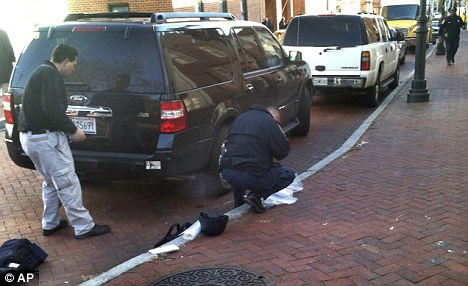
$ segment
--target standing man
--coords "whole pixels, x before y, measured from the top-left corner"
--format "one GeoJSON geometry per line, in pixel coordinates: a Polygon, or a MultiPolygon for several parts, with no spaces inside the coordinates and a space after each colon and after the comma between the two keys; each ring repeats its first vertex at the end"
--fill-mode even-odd
{"type": "Polygon", "coordinates": [[[35,69],[26,83],[19,120],[20,139],[22,147],[44,179],[42,186],[42,195],[44,207],[42,221],[43,235],[48,236],[68,226],[67,220],[59,220],[59,209],[62,204],[67,216],[74,229],[74,238],[81,239],[110,233],[111,229],[108,225],[101,225],[95,224],[87,209],[83,206],[81,185],[75,171],[73,158],[69,145],[69,140],[73,142],[82,142],[86,137],[82,129],[76,127],[66,114],[68,105],[66,89],[63,78],[72,74],[75,69],[78,54],[76,49],[65,44],[59,44],[52,52],[51,61],[47,61],[35,69]]]}
{"type": "Polygon", "coordinates": [[[15,57],[14,52],[7,33],[4,30],[0,29],[0,84],[1,94],[8,91],[8,85],[13,67],[13,62],[15,62],[15,57]]]}
{"type": "Polygon", "coordinates": [[[247,189],[251,191],[247,196],[245,200],[257,213],[262,213],[266,210],[261,200],[266,198],[291,184],[295,177],[295,173],[291,168],[283,166],[273,159],[282,160],[290,153],[290,144],[280,126],[282,119],[280,110],[272,107],[266,108],[254,104],[246,113],[239,116],[230,126],[224,153],[220,161],[221,177],[231,185],[234,197],[234,206],[238,207],[244,203],[244,195],[247,189]]]}
{"type": "Polygon", "coordinates": [[[441,23],[440,28],[445,36],[447,65],[449,66],[455,62],[454,58],[459,46],[460,34],[460,30],[463,25],[463,21],[460,16],[456,15],[456,8],[449,8],[450,15],[445,18],[441,23]]]}
{"type": "Polygon", "coordinates": [[[262,22],[262,24],[266,26],[272,33],[273,31],[273,24],[266,16],[262,22]]]}

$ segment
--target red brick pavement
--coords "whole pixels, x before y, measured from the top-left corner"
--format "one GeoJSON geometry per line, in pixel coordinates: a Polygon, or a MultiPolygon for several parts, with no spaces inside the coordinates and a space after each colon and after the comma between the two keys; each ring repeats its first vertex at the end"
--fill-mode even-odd
{"type": "Polygon", "coordinates": [[[300,199],[294,204],[275,207],[260,215],[252,213],[230,222],[225,232],[217,237],[203,236],[181,247],[181,250],[143,264],[110,281],[105,285],[147,285],[163,276],[194,267],[227,266],[242,267],[263,275],[279,285],[468,285],[468,148],[468,94],[466,90],[466,81],[468,77],[468,32],[463,31],[455,66],[446,67],[445,56],[431,55],[426,64],[427,86],[430,92],[430,101],[425,103],[405,103],[411,81],[402,89],[386,109],[362,137],[363,143],[304,181],[304,190],[296,196],[300,199]]]}

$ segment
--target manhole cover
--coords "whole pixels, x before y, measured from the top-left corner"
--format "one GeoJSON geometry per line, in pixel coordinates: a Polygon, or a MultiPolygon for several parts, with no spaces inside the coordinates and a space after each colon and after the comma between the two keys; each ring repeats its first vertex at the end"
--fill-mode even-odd
{"type": "Polygon", "coordinates": [[[214,267],[212,268],[199,268],[168,275],[150,284],[153,286],[183,286],[198,286],[221,285],[232,286],[237,285],[260,286],[265,285],[270,286],[274,286],[274,284],[262,275],[241,269],[237,268],[214,267]]]}

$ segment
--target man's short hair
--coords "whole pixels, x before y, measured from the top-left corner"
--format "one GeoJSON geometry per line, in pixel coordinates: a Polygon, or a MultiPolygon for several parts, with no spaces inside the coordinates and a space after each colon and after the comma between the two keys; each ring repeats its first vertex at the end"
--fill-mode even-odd
{"type": "Polygon", "coordinates": [[[57,63],[62,63],[65,59],[69,59],[71,62],[75,61],[78,55],[78,53],[76,49],[75,48],[63,43],[61,43],[54,48],[51,58],[52,62],[57,63]]]}
{"type": "Polygon", "coordinates": [[[267,109],[272,116],[280,123],[282,123],[282,115],[281,111],[277,108],[272,106],[268,106],[267,109]]]}

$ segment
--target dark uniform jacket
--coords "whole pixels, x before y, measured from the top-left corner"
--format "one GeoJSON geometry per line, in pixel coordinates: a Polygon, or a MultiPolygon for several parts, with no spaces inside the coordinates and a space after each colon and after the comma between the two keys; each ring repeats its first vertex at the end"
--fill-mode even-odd
{"type": "Polygon", "coordinates": [[[461,17],[457,15],[452,15],[454,16],[449,16],[444,19],[441,24],[440,27],[442,29],[442,33],[445,34],[445,37],[452,38],[459,38],[460,32],[460,30],[463,25],[463,21],[461,17]]]}
{"type": "Polygon", "coordinates": [[[26,83],[18,125],[20,131],[39,131],[43,130],[56,131],[62,131],[67,134],[74,134],[77,128],[66,114],[68,103],[65,84],[63,78],[59,73],[54,64],[49,61],[47,61],[35,69],[26,83]]]}
{"type": "Polygon", "coordinates": [[[289,154],[290,150],[290,145],[288,140],[277,122],[265,107],[258,106],[252,106],[247,112],[241,115],[230,125],[228,139],[225,145],[226,151],[221,160],[220,165],[222,169],[234,169],[243,172],[248,172],[254,175],[263,175],[274,164],[273,159],[281,160],[289,154]]]}

